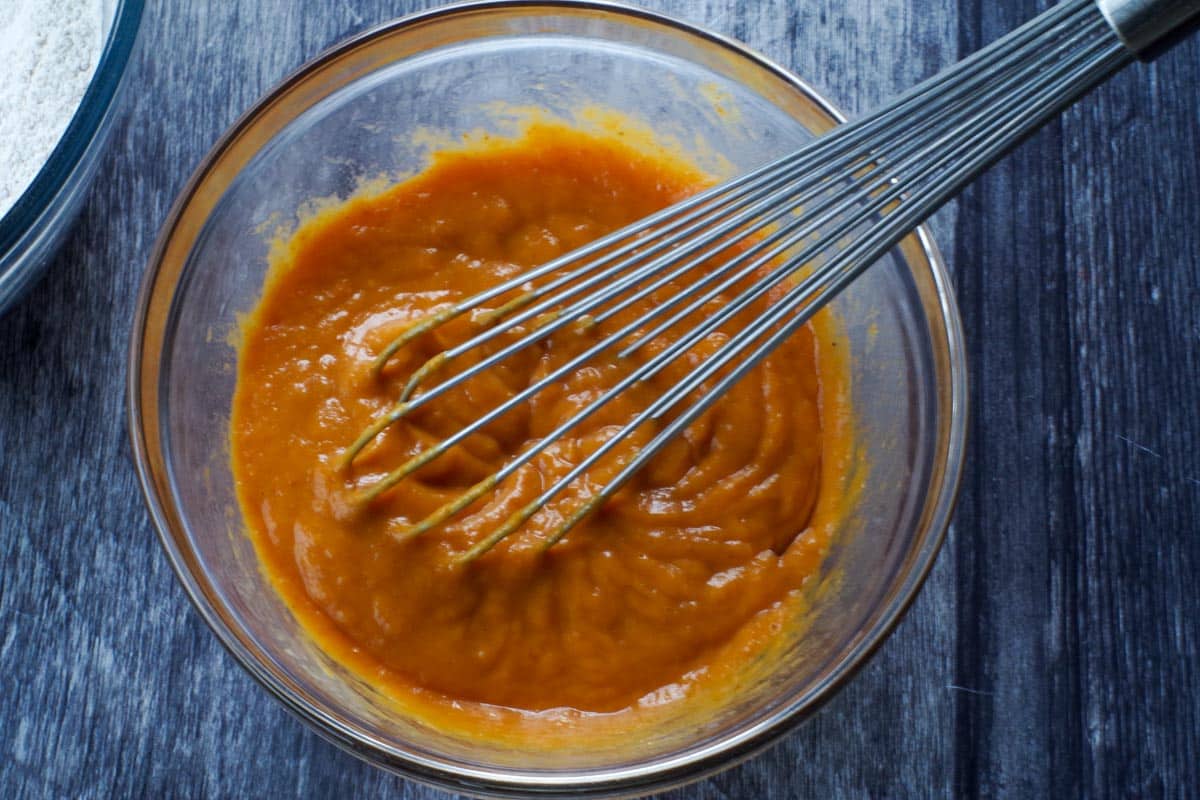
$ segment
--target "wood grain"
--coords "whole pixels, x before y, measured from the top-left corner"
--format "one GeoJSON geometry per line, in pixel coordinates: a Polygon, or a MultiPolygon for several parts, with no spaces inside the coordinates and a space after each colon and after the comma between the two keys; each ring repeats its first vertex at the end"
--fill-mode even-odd
{"type": "MultiPolygon", "coordinates": [[[[1200,592],[1200,158],[1200,42],[1192,40],[1150,65],[1136,65],[1032,139],[933,221],[956,277],[969,343],[973,397],[969,462],[951,536],[919,600],[884,649],[814,721],[743,766],[669,795],[674,798],[1188,796],[1200,785],[1200,592]]],[[[0,797],[444,797],[364,765],[328,745],[289,716],[235,665],[192,611],[162,557],[135,484],[124,421],[125,354],[137,285],[157,228],[189,172],[225,127],[282,75],[339,38],[430,3],[338,0],[303,6],[286,0],[175,0],[151,4],[124,120],[71,236],[44,279],[0,327],[0,797]]],[[[740,38],[792,68],[850,111],[862,111],[1001,34],[1041,9],[1040,2],[973,0],[658,0],[646,4],[740,38]]]]}

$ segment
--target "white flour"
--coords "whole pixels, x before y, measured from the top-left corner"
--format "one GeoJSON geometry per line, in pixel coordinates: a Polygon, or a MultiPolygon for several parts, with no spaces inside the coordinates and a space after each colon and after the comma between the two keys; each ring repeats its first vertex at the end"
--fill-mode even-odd
{"type": "Polygon", "coordinates": [[[40,170],[69,123],[95,70],[102,45],[102,19],[99,0],[0,0],[0,217],[8,211],[40,170]]]}

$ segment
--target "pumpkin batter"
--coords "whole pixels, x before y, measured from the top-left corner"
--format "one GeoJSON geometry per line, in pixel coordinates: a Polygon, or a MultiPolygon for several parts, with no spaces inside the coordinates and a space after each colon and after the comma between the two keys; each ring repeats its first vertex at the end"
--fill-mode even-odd
{"type": "MultiPolygon", "coordinates": [[[[678,331],[660,337],[626,360],[599,358],[364,506],[357,495],[421,449],[439,441],[589,345],[672,294],[671,286],[594,328],[568,327],[389,428],[346,469],[338,463],[347,445],[394,402],[416,366],[478,330],[472,318],[459,318],[401,349],[379,376],[370,367],[380,350],[412,321],[693,193],[711,181],[677,159],[560,125],[536,124],[520,138],[438,153],[427,170],[375,196],[353,199],[304,223],[276,258],[260,304],[244,326],[231,430],[233,462],[242,512],[274,584],[325,650],[392,696],[418,696],[449,714],[499,706],[522,714],[568,708],[576,720],[686,700],[707,677],[752,658],[778,632],[790,599],[815,574],[837,522],[849,450],[846,380],[832,321],[821,319],[786,342],[622,489],[617,496],[548,551],[540,546],[556,525],[630,457],[622,447],[522,528],[471,564],[454,560],[541,492],[750,318],[712,334],[676,364],[626,393],[455,519],[417,537],[405,538],[410,526],[485,476],[670,342],[678,331]]],[[[648,426],[635,440],[645,443],[657,429],[648,426]]]]}

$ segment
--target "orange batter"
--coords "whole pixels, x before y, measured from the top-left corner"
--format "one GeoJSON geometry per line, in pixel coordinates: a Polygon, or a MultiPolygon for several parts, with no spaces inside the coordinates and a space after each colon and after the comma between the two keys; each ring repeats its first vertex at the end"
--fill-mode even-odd
{"type": "MultiPolygon", "coordinates": [[[[410,526],[482,478],[671,341],[664,335],[625,361],[598,359],[364,506],[357,494],[423,448],[444,438],[593,342],[672,294],[673,286],[595,328],[570,327],[387,429],[347,470],[338,463],[347,445],[394,402],[416,366],[477,330],[471,317],[457,320],[399,350],[379,377],[371,372],[372,359],[411,321],[697,191],[708,180],[676,160],[562,126],[541,123],[514,141],[440,153],[427,171],[376,196],[354,199],[303,224],[276,262],[259,306],[244,327],[232,424],[233,461],[243,515],[274,583],[323,648],[395,697],[420,696],[430,705],[461,711],[496,706],[526,712],[554,709],[631,714],[648,705],[685,701],[708,676],[750,659],[778,630],[789,600],[817,569],[841,508],[837,475],[845,470],[849,435],[844,365],[836,355],[836,332],[827,319],[791,338],[603,507],[549,551],[540,547],[550,530],[630,457],[622,448],[493,550],[463,567],[454,560],[554,481],[749,319],[713,334],[668,370],[628,392],[452,521],[413,538],[405,537],[410,526]]],[[[645,443],[657,428],[646,427],[636,439],[645,443]]]]}

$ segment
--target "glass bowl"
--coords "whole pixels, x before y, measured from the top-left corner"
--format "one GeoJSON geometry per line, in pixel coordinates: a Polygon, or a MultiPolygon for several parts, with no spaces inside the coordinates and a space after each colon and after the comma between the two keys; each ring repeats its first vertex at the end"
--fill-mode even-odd
{"type": "Polygon", "coordinates": [[[127,84],[127,70],[135,50],[144,7],[144,0],[101,0],[101,11],[107,27],[103,32],[104,45],[94,74],[77,109],[55,148],[36,176],[10,209],[0,219],[0,314],[10,307],[32,283],[45,267],[78,213],[112,132],[127,84]]]}
{"type": "Polygon", "coordinates": [[[728,39],[646,11],[593,2],[485,2],[447,7],[375,28],[318,57],[282,83],[234,126],[208,155],[176,202],[157,242],[143,286],[129,356],[129,424],[144,493],[169,559],[200,613],[237,660],[289,709],[329,739],[372,763],[449,790],[492,796],[637,794],[672,786],[721,769],[757,751],[811,715],[877,648],[911,603],[941,544],[961,471],[966,414],[965,368],[960,325],[946,271],[926,230],[917,231],[834,303],[850,342],[857,442],[868,478],[820,578],[819,599],[806,617],[807,632],[789,642],[771,671],[739,686],[704,723],[646,732],[621,743],[560,748],[520,748],[455,738],[396,712],[313,645],[261,572],[234,497],[228,450],[230,405],[236,373],[237,318],[256,304],[267,268],[268,230],[296,222],[298,209],[313,198],[348,197],[368,179],[407,174],[422,166],[429,129],[454,136],[473,130],[507,131],[513,107],[536,107],[564,115],[592,103],[641,121],[713,170],[740,172],[796,148],[841,119],[831,105],[796,77],[728,39]]]}

